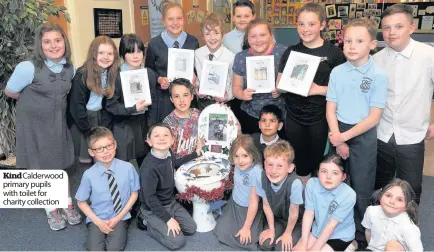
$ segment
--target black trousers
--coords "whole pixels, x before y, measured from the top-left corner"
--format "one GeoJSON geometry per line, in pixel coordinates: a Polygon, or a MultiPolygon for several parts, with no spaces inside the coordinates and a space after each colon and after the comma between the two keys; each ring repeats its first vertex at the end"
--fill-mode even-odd
{"type": "Polygon", "coordinates": [[[403,145],[398,145],[393,134],[388,143],[378,140],[377,167],[375,188],[379,189],[387,185],[395,177],[405,180],[411,185],[416,195],[415,202],[419,204],[422,191],[422,183],[424,159],[424,154],[425,146],[424,141],[415,144],[403,145]]]}

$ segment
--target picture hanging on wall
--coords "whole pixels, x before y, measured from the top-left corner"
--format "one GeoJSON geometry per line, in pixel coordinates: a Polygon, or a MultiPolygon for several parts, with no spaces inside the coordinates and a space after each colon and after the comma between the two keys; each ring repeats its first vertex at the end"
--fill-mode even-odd
{"type": "Polygon", "coordinates": [[[95,37],[103,35],[113,38],[121,38],[123,34],[122,13],[122,9],[113,9],[97,8],[93,8],[94,18],[94,25],[95,37]]]}
{"type": "Polygon", "coordinates": [[[329,5],[327,6],[326,7],[326,14],[327,18],[336,17],[336,6],[334,5],[329,5]]]}

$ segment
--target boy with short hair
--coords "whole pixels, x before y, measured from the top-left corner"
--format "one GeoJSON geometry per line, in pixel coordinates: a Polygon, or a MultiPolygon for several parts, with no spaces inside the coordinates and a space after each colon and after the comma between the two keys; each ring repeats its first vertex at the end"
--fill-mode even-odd
{"type": "Polygon", "coordinates": [[[141,213],[143,216],[143,221],[147,223],[148,234],[163,245],[172,250],[178,249],[184,246],[186,242],[185,236],[193,235],[196,230],[196,224],[190,215],[175,199],[175,192],[174,169],[199,156],[203,144],[199,142],[194,152],[179,159],[175,158],[170,148],[174,140],[170,126],[164,123],[157,123],[149,129],[147,136],[147,142],[152,148],[150,152],[145,158],[140,169],[140,182],[142,187],[140,195],[141,205],[141,213]]]}
{"type": "Polygon", "coordinates": [[[87,225],[88,233],[85,246],[87,250],[97,250],[95,251],[112,250],[117,251],[124,250],[127,242],[127,236],[129,223],[131,216],[129,212],[137,199],[140,187],[138,174],[132,164],[115,158],[116,150],[116,142],[111,131],[103,127],[96,127],[89,131],[88,138],[89,154],[97,161],[94,165],[85,171],[75,197],[77,201],[78,206],[87,217],[86,221],[87,225]],[[88,205],[87,200],[90,200],[91,206],[88,205]]]}
{"type": "Polygon", "coordinates": [[[235,28],[224,36],[223,41],[223,45],[235,54],[236,54],[242,51],[242,47],[244,38],[245,31],[247,26],[251,20],[255,19],[255,13],[254,4],[249,0],[238,0],[233,6],[233,12],[232,21],[234,22],[235,28]]]}
{"type": "Polygon", "coordinates": [[[327,99],[326,116],[330,130],[329,137],[331,144],[336,147],[336,151],[343,159],[347,159],[350,177],[350,184],[357,194],[357,200],[354,213],[356,228],[356,240],[362,244],[366,243],[364,229],[361,222],[365,212],[370,203],[370,198],[374,191],[377,148],[377,135],[376,126],[379,122],[386,102],[388,79],[386,73],[378,67],[369,54],[377,45],[377,25],[374,21],[367,18],[353,20],[346,26],[344,36],[344,53],[348,61],[336,67],[331,72],[326,99],[327,99]]]}
{"type": "Polygon", "coordinates": [[[264,161],[264,151],[266,147],[277,142],[280,138],[278,132],[283,128],[283,123],[282,112],[280,108],[275,105],[266,105],[261,109],[259,122],[258,122],[261,133],[257,132],[257,133],[252,134],[253,141],[258,150],[261,154],[264,161]]]}
{"type": "Polygon", "coordinates": [[[202,110],[209,105],[213,104],[216,102],[224,103],[233,99],[232,88],[232,67],[235,55],[234,53],[222,45],[224,19],[218,14],[212,13],[205,17],[200,26],[201,32],[204,38],[206,45],[200,48],[195,51],[195,66],[198,77],[196,81],[198,100],[198,108],[202,110]],[[201,95],[198,93],[202,71],[202,67],[204,64],[204,60],[225,62],[229,63],[228,74],[226,85],[226,91],[224,97],[213,97],[201,95]]]}
{"type": "Polygon", "coordinates": [[[422,191],[422,180],[424,161],[425,139],[429,140],[434,138],[434,124],[430,119],[434,80],[434,47],[414,40],[410,36],[417,28],[413,22],[413,9],[410,5],[402,4],[394,4],[383,12],[381,24],[383,37],[388,46],[373,56],[376,63],[385,70],[389,78],[387,102],[378,127],[378,149],[377,162],[376,189],[382,188],[390,182],[395,176],[408,182],[416,193],[415,202],[419,204],[422,191]]]}
{"type": "Polygon", "coordinates": [[[296,223],[299,216],[299,208],[303,203],[303,184],[294,171],[295,166],[293,162],[294,158],[294,151],[288,141],[280,140],[268,146],[267,146],[264,152],[265,159],[264,164],[264,168],[261,178],[261,188],[257,188],[257,193],[263,200],[263,207],[267,222],[262,232],[261,232],[259,241],[261,250],[290,251],[301,235],[300,227],[296,227],[296,223]]]}
{"type": "Polygon", "coordinates": [[[198,126],[198,119],[201,112],[195,108],[190,108],[193,97],[193,86],[189,80],[182,78],[177,78],[172,81],[169,87],[170,100],[174,105],[175,109],[162,121],[170,126],[174,137],[174,142],[171,148],[176,158],[184,157],[194,152],[197,146],[198,126]]]}

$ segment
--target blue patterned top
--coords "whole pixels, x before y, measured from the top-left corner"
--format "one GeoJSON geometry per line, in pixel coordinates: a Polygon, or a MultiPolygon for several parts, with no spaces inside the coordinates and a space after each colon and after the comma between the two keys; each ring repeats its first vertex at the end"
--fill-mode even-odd
{"type": "MultiPolygon", "coordinates": [[[[285,104],[282,97],[274,98],[272,97],[271,93],[263,93],[259,94],[254,94],[252,100],[248,101],[243,101],[240,108],[251,116],[259,119],[260,110],[266,105],[272,104],[277,106],[280,108],[284,108],[285,104]]],[[[244,82],[243,87],[245,89],[247,88],[246,65],[246,58],[253,56],[248,49],[236,54],[233,65],[233,72],[238,75],[243,77],[244,82]]],[[[282,56],[286,49],[286,47],[282,45],[276,43],[274,49],[270,55],[274,55],[274,62],[275,78],[277,78],[278,72],[279,63],[282,56]]],[[[281,112],[286,113],[286,110],[281,112]]]]}

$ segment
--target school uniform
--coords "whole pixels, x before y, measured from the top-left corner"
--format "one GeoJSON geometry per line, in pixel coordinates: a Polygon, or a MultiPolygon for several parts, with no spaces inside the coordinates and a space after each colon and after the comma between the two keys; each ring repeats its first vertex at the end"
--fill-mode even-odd
{"type": "MultiPolygon", "coordinates": [[[[242,122],[241,126],[243,133],[247,134],[251,134],[259,132],[259,128],[258,123],[261,109],[266,105],[275,105],[280,108],[284,108],[284,101],[282,97],[274,98],[272,97],[271,93],[262,93],[260,94],[253,94],[252,100],[248,101],[242,101],[241,106],[241,113],[237,115],[238,120],[242,122]]],[[[233,67],[233,73],[243,77],[243,89],[247,89],[247,79],[246,62],[246,58],[254,56],[250,48],[239,53],[235,57],[233,67]]],[[[278,68],[280,60],[286,48],[285,46],[276,43],[269,55],[274,55],[274,64],[275,78],[277,78],[278,68]]]]}
{"type": "Polygon", "coordinates": [[[395,177],[405,180],[411,185],[416,195],[415,202],[419,204],[422,191],[422,177],[423,173],[425,144],[424,139],[430,123],[430,114],[434,85],[434,48],[426,44],[410,39],[409,43],[403,51],[397,52],[388,46],[373,56],[373,58],[379,67],[385,70],[389,78],[387,102],[377,129],[378,139],[377,171],[376,178],[376,189],[382,188],[395,177]]]}
{"type": "Polygon", "coordinates": [[[147,225],[148,235],[150,236],[166,247],[172,250],[176,250],[184,246],[186,242],[186,237],[195,233],[197,227],[196,224],[190,215],[175,199],[175,189],[174,172],[176,168],[198,156],[195,152],[180,159],[176,159],[171,151],[164,157],[159,157],[152,150],[145,158],[140,169],[140,181],[142,190],[140,194],[141,206],[141,211],[144,221],[147,225]],[[168,230],[167,223],[172,217],[179,223],[182,232],[174,237],[172,233],[167,237],[168,230]]]}
{"type": "MultiPolygon", "coordinates": [[[[227,100],[229,101],[233,99],[232,88],[232,67],[235,56],[235,54],[228,49],[222,45],[215,53],[211,53],[209,49],[206,45],[195,51],[195,67],[197,74],[196,85],[200,87],[200,81],[202,74],[202,69],[204,64],[204,60],[216,61],[229,63],[228,74],[226,84],[226,88],[225,88],[227,95],[227,100]]],[[[198,109],[202,110],[209,105],[216,103],[212,96],[208,96],[204,98],[197,97],[198,105],[198,109]]]]}
{"type": "Polygon", "coordinates": [[[257,250],[257,244],[259,240],[259,235],[263,227],[263,215],[262,208],[258,205],[258,211],[251,226],[251,242],[246,245],[241,245],[239,238],[234,236],[244,225],[247,215],[251,190],[252,187],[260,186],[260,180],[262,169],[258,164],[243,171],[236,167],[234,173],[234,188],[232,192],[232,197],[224,207],[222,216],[218,220],[214,232],[220,242],[223,243],[232,248],[240,250],[257,250]]]}
{"type": "MultiPolygon", "coordinates": [[[[303,186],[301,181],[298,177],[295,172],[289,174],[280,185],[275,185],[269,181],[264,171],[262,171],[261,178],[261,187],[257,187],[257,195],[263,198],[266,198],[269,204],[274,216],[275,240],[277,240],[285,231],[288,224],[288,219],[290,218],[290,214],[289,210],[290,204],[301,205],[303,204],[303,186]]],[[[261,250],[268,251],[273,250],[278,251],[282,251],[282,243],[275,244],[271,245],[269,239],[259,246],[261,250]]],[[[292,232],[292,241],[295,245],[301,236],[301,227],[299,223],[297,223],[292,232]]],[[[267,222],[263,229],[265,230],[269,228],[268,224],[267,222]]]]}
{"type": "MultiPolygon", "coordinates": [[[[85,201],[89,200],[91,202],[90,207],[97,217],[103,220],[109,220],[117,215],[114,206],[110,189],[108,171],[114,177],[120,196],[122,209],[124,208],[131,196],[131,193],[136,192],[140,189],[139,178],[137,173],[132,164],[115,158],[109,168],[104,167],[102,163],[98,162],[84,172],[81,182],[75,197],[79,201],[85,201]]],[[[113,231],[108,234],[102,233],[89,217],[85,218],[88,232],[85,246],[87,250],[94,250],[98,251],[107,250],[113,250],[115,251],[124,250],[127,242],[127,238],[129,222],[131,216],[128,212],[119,223],[115,226],[113,231]]]]}
{"type": "MultiPolygon", "coordinates": [[[[98,126],[102,126],[111,129],[112,125],[112,116],[105,110],[106,97],[95,93],[88,88],[86,83],[87,73],[84,67],[78,69],[72,83],[71,90],[68,98],[69,104],[69,112],[73,123],[70,124],[71,130],[76,140],[75,147],[81,159],[89,159],[91,158],[88,152],[87,135],[92,128],[98,126]]],[[[101,84],[103,88],[105,88],[109,80],[108,81],[107,69],[101,73],[101,84]]]]}
{"type": "Polygon", "coordinates": [[[66,116],[67,106],[67,102],[66,98],[71,86],[71,82],[75,71],[72,65],[67,66],[65,58],[57,63],[47,60],[39,67],[35,66],[33,62],[29,61],[25,61],[18,64],[7,84],[6,89],[13,93],[20,95],[16,106],[16,156],[17,162],[16,167],[20,168],[35,169],[65,169],[74,165],[74,155],[72,138],[68,129],[66,116]]]}
{"type": "Polygon", "coordinates": [[[223,44],[224,46],[235,54],[239,53],[239,52],[243,51],[242,47],[244,39],[245,32],[241,32],[235,28],[233,30],[225,34],[223,38],[223,44]]]}
{"type": "Polygon", "coordinates": [[[354,206],[356,202],[356,194],[352,188],[346,184],[342,183],[334,189],[329,191],[322,186],[318,178],[310,178],[306,186],[305,195],[305,209],[313,211],[315,216],[312,226],[312,235],[318,239],[321,233],[331,218],[332,218],[340,223],[335,228],[327,243],[329,245],[336,251],[341,251],[345,250],[355,237],[354,210],[354,206]]]}
{"type": "MultiPolygon", "coordinates": [[[[137,159],[140,167],[141,162],[149,151],[148,146],[145,142],[146,136],[148,129],[151,125],[148,125],[148,115],[150,118],[155,111],[155,109],[147,109],[137,112],[135,105],[131,107],[125,108],[123,93],[119,74],[115,87],[114,96],[106,101],[106,110],[112,114],[113,122],[113,135],[117,142],[117,146],[116,157],[121,160],[128,161],[132,159],[137,159]]],[[[154,71],[148,68],[147,70],[152,103],[156,103],[156,80],[154,71]]],[[[128,71],[128,66],[124,63],[121,67],[121,71],[128,71]]]]}
{"type": "Polygon", "coordinates": [[[421,235],[419,227],[412,221],[406,212],[401,213],[394,217],[387,217],[384,212],[381,206],[377,205],[378,206],[369,206],[366,211],[362,224],[365,228],[370,230],[371,236],[367,249],[374,251],[384,251],[388,241],[397,241],[404,247],[405,251],[424,251],[421,239],[421,235]]]}
{"type": "MultiPolygon", "coordinates": [[[[342,133],[350,129],[364,119],[369,116],[371,106],[372,107],[383,109],[385,106],[387,95],[387,85],[388,79],[386,73],[377,66],[370,56],[369,60],[361,66],[357,67],[348,62],[334,68],[330,76],[330,80],[326,99],[331,102],[335,102],[337,107],[336,111],[340,133],[342,133]]],[[[366,209],[370,204],[370,198],[374,191],[376,166],[377,146],[377,132],[376,127],[374,127],[362,134],[353,138],[346,142],[350,149],[350,156],[344,163],[349,166],[350,184],[357,194],[357,200],[354,214],[357,232],[356,237],[357,240],[365,240],[365,234],[361,222],[366,209]]]]}
{"type": "Polygon", "coordinates": [[[272,140],[270,142],[266,142],[264,141],[262,133],[257,132],[257,133],[252,134],[251,136],[256,147],[261,155],[263,163],[265,160],[264,155],[264,151],[266,147],[277,142],[277,141],[281,139],[279,137],[276,133],[276,137],[272,140]]]}
{"type": "MultiPolygon", "coordinates": [[[[281,95],[285,99],[286,109],[285,131],[287,140],[289,141],[297,154],[294,161],[297,168],[296,173],[300,176],[306,176],[318,169],[320,163],[323,159],[328,137],[328,125],[326,119],[326,103],[325,96],[319,95],[305,97],[288,92],[281,95]]],[[[346,61],[342,50],[328,42],[324,41],[323,45],[317,48],[308,48],[301,42],[288,48],[285,52],[281,59],[278,72],[283,73],[285,67],[291,51],[294,51],[311,55],[321,57],[321,61],[314,77],[313,82],[320,86],[327,86],[332,69],[346,61]]]]}
{"type": "Polygon", "coordinates": [[[168,57],[168,49],[174,47],[175,40],[178,44],[180,49],[186,49],[195,50],[200,47],[197,38],[183,31],[178,38],[174,39],[168,35],[167,31],[163,31],[159,36],[152,38],[148,44],[146,52],[145,67],[154,70],[157,74],[157,86],[156,90],[157,96],[157,102],[151,106],[157,109],[157,114],[156,121],[151,123],[161,122],[165,117],[173,111],[174,107],[170,100],[169,89],[163,90],[158,83],[158,77],[167,77],[168,57]]]}

